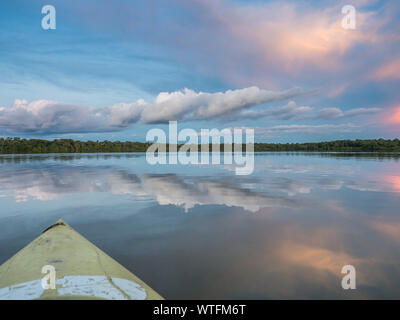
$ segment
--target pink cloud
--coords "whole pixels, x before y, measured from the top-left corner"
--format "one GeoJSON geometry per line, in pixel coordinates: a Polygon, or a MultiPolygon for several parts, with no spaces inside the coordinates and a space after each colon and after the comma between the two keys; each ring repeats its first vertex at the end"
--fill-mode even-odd
{"type": "Polygon", "coordinates": [[[295,2],[279,1],[259,4],[251,3],[238,4],[226,1],[192,1],[187,6],[200,11],[207,17],[204,33],[212,32],[219,37],[200,38],[201,49],[192,56],[200,65],[206,54],[209,63],[214,60],[212,72],[217,72],[228,81],[236,85],[242,85],[250,83],[276,88],[282,80],[291,83],[298,80],[314,82],[318,79],[329,79],[330,85],[333,89],[329,96],[334,97],[342,94],[345,90],[343,83],[363,82],[368,81],[366,65],[370,61],[379,61],[384,55],[379,48],[388,48],[400,39],[393,30],[393,24],[397,24],[391,13],[397,10],[397,4],[391,1],[380,11],[365,10],[364,6],[374,4],[374,0],[352,1],[357,10],[357,26],[355,30],[344,30],[340,24],[344,16],[341,11],[343,5],[348,4],[343,1],[316,6],[304,1],[295,2]],[[335,74],[334,79],[330,79],[331,74],[335,74]],[[353,56],[357,49],[358,57],[353,56]]]}
{"type": "Polygon", "coordinates": [[[400,58],[398,58],[394,60],[379,67],[371,74],[371,78],[378,81],[385,80],[400,80],[400,58]]]}
{"type": "Polygon", "coordinates": [[[391,107],[389,105],[385,110],[377,119],[378,120],[377,122],[385,132],[398,136],[400,133],[400,105],[396,105],[391,107]]]}
{"type": "Polygon", "coordinates": [[[160,48],[175,61],[189,65],[192,70],[211,76],[218,76],[227,83],[236,87],[251,86],[265,87],[274,90],[306,83],[311,86],[322,83],[332,89],[328,97],[335,97],[345,92],[344,83],[352,84],[368,81],[369,67],[386,58],[388,50],[393,51],[400,42],[400,37],[396,31],[399,22],[396,16],[400,8],[398,1],[390,0],[375,10],[371,9],[377,0],[354,0],[350,2],[357,8],[357,25],[355,30],[344,30],[340,24],[343,18],[342,7],[348,1],[298,1],[242,2],[223,0],[174,0],[167,4],[157,0],[157,13],[152,6],[143,11],[140,7],[125,7],[120,3],[103,5],[97,8],[94,15],[87,13],[90,8],[74,6],[74,15],[81,15],[86,18],[81,20],[102,33],[110,33],[131,41],[149,43],[160,48]],[[122,20],[120,12],[124,12],[122,20]]]}
{"type": "Polygon", "coordinates": [[[384,113],[382,121],[384,124],[393,125],[400,125],[400,105],[393,107],[388,109],[387,112],[384,113]]]}
{"type": "Polygon", "coordinates": [[[289,73],[298,72],[302,67],[310,65],[319,69],[330,70],[340,67],[341,57],[352,47],[357,43],[375,41],[377,35],[373,33],[366,34],[363,25],[370,18],[370,14],[358,13],[358,29],[349,31],[342,28],[341,24],[342,14],[339,6],[319,11],[300,12],[299,8],[294,5],[283,5],[275,3],[261,8],[253,6],[232,9],[241,11],[240,15],[236,12],[231,13],[235,19],[225,17],[228,27],[232,32],[233,36],[249,44],[258,55],[258,63],[264,66],[276,66],[289,73]]]}

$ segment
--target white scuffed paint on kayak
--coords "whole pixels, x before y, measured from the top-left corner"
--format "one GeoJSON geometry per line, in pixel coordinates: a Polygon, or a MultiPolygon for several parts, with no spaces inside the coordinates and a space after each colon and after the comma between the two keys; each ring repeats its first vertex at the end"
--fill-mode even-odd
{"type": "Polygon", "coordinates": [[[0,291],[0,300],[29,300],[38,299],[45,292],[41,284],[41,279],[10,286],[11,287],[1,288],[0,291]]]}
{"type": "Polygon", "coordinates": [[[118,278],[112,278],[113,283],[117,286],[123,291],[133,300],[142,300],[146,299],[146,293],[145,289],[135,282],[124,279],[118,278]]]}
{"type": "Polygon", "coordinates": [[[105,276],[67,276],[56,281],[62,287],[57,290],[60,296],[69,295],[92,296],[109,300],[127,300],[126,294],[131,299],[138,300],[144,300],[146,297],[146,291],[138,284],[129,280],[116,278],[112,278],[112,282],[116,285],[114,286],[105,276]],[[121,291],[125,293],[124,295],[121,291]]]}
{"type": "MultiPolygon", "coordinates": [[[[145,300],[147,295],[145,289],[135,282],[129,280],[118,278],[111,278],[112,282],[111,282],[104,276],[67,276],[56,280],[57,290],[58,296],[80,296],[95,297],[110,300],[127,300],[128,298],[134,300],[145,300]]],[[[15,285],[0,289],[0,300],[26,300],[39,299],[44,292],[40,279],[15,285]]]]}

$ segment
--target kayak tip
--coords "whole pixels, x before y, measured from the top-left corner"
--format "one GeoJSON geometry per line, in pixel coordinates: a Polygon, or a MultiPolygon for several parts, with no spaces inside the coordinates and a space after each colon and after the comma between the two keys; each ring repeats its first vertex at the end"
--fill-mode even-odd
{"type": "Polygon", "coordinates": [[[57,222],[45,229],[42,233],[42,234],[55,227],[60,226],[69,226],[65,221],[60,218],[61,219],[57,220],[57,222]]]}

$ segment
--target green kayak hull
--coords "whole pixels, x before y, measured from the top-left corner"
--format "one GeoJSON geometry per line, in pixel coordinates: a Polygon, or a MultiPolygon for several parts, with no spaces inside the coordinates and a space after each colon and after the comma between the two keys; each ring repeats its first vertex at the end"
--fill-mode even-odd
{"type": "Polygon", "coordinates": [[[64,221],[60,220],[47,229],[37,238],[0,266],[0,300],[62,299],[66,300],[75,299],[79,300],[94,299],[119,300],[162,300],[161,296],[140,279],[74,230],[64,221]]]}

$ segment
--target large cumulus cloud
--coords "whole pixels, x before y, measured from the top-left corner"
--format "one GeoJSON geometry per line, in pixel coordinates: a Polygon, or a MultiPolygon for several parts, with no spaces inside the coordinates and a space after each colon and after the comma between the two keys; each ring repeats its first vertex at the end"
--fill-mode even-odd
{"type": "Polygon", "coordinates": [[[49,133],[56,132],[60,133],[73,132],[96,132],[111,130],[107,124],[110,112],[109,108],[98,108],[88,107],[45,100],[39,100],[28,103],[26,100],[15,100],[14,104],[9,108],[0,108],[0,127],[7,132],[44,132],[49,133]]]}
{"type": "Polygon", "coordinates": [[[152,105],[143,111],[142,118],[143,122],[148,123],[158,123],[167,122],[170,120],[194,120],[214,118],[229,115],[236,111],[245,109],[259,105],[276,101],[281,101],[303,95],[307,92],[299,88],[276,92],[260,89],[257,87],[250,87],[248,88],[233,90],[229,90],[225,92],[209,93],[201,92],[197,93],[192,90],[186,89],[185,90],[171,93],[160,93],[152,105]]]}

